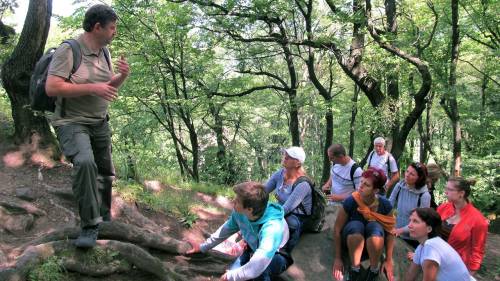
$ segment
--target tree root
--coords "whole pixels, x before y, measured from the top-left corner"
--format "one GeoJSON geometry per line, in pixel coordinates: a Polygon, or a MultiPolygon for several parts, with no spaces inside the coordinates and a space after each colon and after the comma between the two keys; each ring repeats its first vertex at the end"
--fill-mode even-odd
{"type": "Polygon", "coordinates": [[[115,261],[111,262],[105,265],[103,264],[86,264],[76,260],[72,258],[63,258],[62,265],[67,271],[76,272],[80,274],[94,277],[98,277],[110,275],[114,273],[120,273],[130,271],[132,267],[128,262],[115,261]]]}
{"type": "Polygon", "coordinates": [[[7,198],[0,198],[0,206],[2,206],[11,212],[15,214],[30,214],[38,216],[45,216],[46,212],[38,208],[34,205],[30,203],[21,201],[11,197],[7,198]]]}
{"type": "MultiPolygon", "coordinates": [[[[26,250],[19,258],[13,267],[0,270],[0,280],[13,281],[24,281],[32,269],[54,255],[59,256],[63,253],[66,255],[69,251],[79,258],[75,259],[73,258],[63,259],[63,264],[67,265],[69,269],[74,269],[78,272],[89,275],[88,270],[95,276],[100,276],[114,273],[118,271],[127,269],[125,265],[109,265],[109,263],[105,263],[98,265],[99,261],[91,266],[85,264],[87,251],[81,250],[74,247],[70,241],[56,241],[34,246],[30,246],[26,250]]],[[[96,247],[88,251],[95,251],[97,248],[107,250],[116,251],[128,263],[145,272],[151,273],[156,276],[161,280],[183,280],[182,275],[178,274],[168,267],[164,266],[160,260],[153,256],[143,249],[133,244],[109,240],[99,240],[96,247]]]]}
{"type": "Polygon", "coordinates": [[[74,201],[75,199],[73,192],[69,189],[64,189],[56,188],[44,183],[41,183],[42,186],[46,188],[47,192],[48,192],[61,198],[67,200],[74,201]]]}
{"type": "MultiPolygon", "coordinates": [[[[159,235],[154,233],[149,233],[144,231],[138,227],[118,222],[102,222],[99,227],[99,239],[106,239],[122,241],[132,243],[147,248],[157,249],[158,250],[173,254],[183,254],[192,247],[189,243],[166,236],[159,235]]],[[[76,239],[80,232],[80,227],[71,227],[49,233],[22,246],[12,251],[9,256],[11,257],[19,255],[25,249],[30,246],[61,240],[72,239],[76,239]]]]}

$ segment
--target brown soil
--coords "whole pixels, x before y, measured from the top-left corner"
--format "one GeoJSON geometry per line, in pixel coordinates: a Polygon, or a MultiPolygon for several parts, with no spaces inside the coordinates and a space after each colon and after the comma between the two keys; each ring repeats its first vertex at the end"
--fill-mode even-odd
{"type": "MultiPolygon", "coordinates": [[[[71,189],[71,166],[63,163],[49,163],[52,168],[45,168],[39,172],[39,159],[46,159],[40,154],[34,153],[30,147],[15,148],[0,141],[0,201],[23,201],[16,196],[16,189],[23,187],[31,188],[36,199],[31,204],[47,214],[35,217],[32,227],[21,233],[9,233],[0,226],[0,270],[16,257],[13,250],[54,230],[72,226],[78,226],[79,222],[75,202],[63,197],[54,195],[49,189],[63,191],[70,193],[71,189]]],[[[228,205],[208,195],[192,193],[193,200],[203,201],[205,206],[211,206],[226,211],[217,213],[211,209],[200,207],[192,210],[200,217],[192,228],[186,228],[174,217],[169,214],[153,210],[147,206],[133,202],[124,202],[132,209],[147,218],[150,224],[144,225],[127,217],[121,215],[120,210],[113,210],[113,220],[150,229],[156,229],[156,233],[172,237],[178,240],[193,240],[202,241],[207,234],[212,232],[224,221],[228,205]]],[[[156,250],[149,250],[151,254],[173,268],[184,268],[178,271],[190,277],[185,280],[200,281],[217,280],[224,269],[227,261],[197,256],[187,257],[180,255],[174,255],[156,250]]],[[[497,247],[500,243],[500,236],[493,234],[489,234],[483,268],[479,273],[478,280],[499,280],[499,268],[500,254],[497,247]]],[[[64,280],[78,281],[117,280],[160,280],[153,275],[134,268],[126,273],[114,274],[99,278],[87,276],[72,272],[67,273],[64,280]]],[[[306,280],[313,280],[307,276],[309,271],[315,274],[313,264],[309,270],[306,265],[300,271],[306,275],[306,280]]],[[[295,255],[298,267],[302,258],[295,255]]],[[[114,194],[115,200],[122,200],[119,194],[114,194]]],[[[325,264],[327,274],[331,265],[325,264]]],[[[326,243],[332,243],[330,238],[326,243]]],[[[293,277],[291,280],[300,280],[293,277]]],[[[302,241],[299,245],[307,243],[302,241]]],[[[317,237],[311,237],[316,241],[317,237]]]]}
{"type": "MultiPolygon", "coordinates": [[[[26,146],[19,148],[0,142],[0,201],[7,202],[18,202],[30,204],[43,211],[47,215],[35,216],[34,222],[31,227],[21,232],[12,233],[0,226],[0,270],[11,264],[19,253],[15,253],[15,249],[45,235],[51,231],[79,225],[79,220],[76,205],[72,199],[55,195],[53,191],[60,191],[71,195],[71,166],[66,163],[52,163],[26,146]],[[32,201],[25,201],[16,196],[17,188],[29,188],[36,199],[32,201]],[[33,160],[36,153],[36,159],[45,159],[48,167],[40,170],[39,162],[33,160]]],[[[190,228],[184,227],[177,218],[165,213],[153,210],[147,206],[134,202],[124,202],[132,210],[137,211],[139,216],[144,216],[151,224],[145,226],[122,215],[120,210],[112,209],[113,221],[129,223],[175,239],[180,240],[190,240],[202,241],[209,232],[215,230],[224,220],[227,210],[218,213],[202,208],[198,208],[193,211],[198,213],[199,220],[190,228]]],[[[133,268],[130,272],[110,275],[103,278],[95,278],[69,272],[64,280],[157,280],[154,276],[133,268]]],[[[175,265],[189,266],[190,259],[180,255],[167,254],[154,250],[149,252],[164,262],[175,265]]],[[[213,197],[203,195],[193,194],[193,199],[207,201],[203,206],[212,206],[222,209],[213,197]]],[[[212,276],[205,274],[191,274],[190,279],[195,280],[218,280],[219,274],[212,276]]],[[[123,201],[118,194],[114,193],[114,201],[119,200],[123,201]]],[[[218,266],[222,272],[223,267],[218,266]]]]}

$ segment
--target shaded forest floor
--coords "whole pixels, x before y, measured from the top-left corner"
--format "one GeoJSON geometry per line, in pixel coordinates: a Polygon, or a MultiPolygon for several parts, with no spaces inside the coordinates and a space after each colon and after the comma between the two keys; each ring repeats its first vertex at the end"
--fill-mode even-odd
{"type": "MultiPolygon", "coordinates": [[[[74,239],[80,222],[71,189],[71,166],[65,163],[56,163],[48,161],[42,153],[34,152],[32,146],[14,147],[6,142],[4,138],[0,139],[0,269],[13,266],[17,258],[30,246],[52,242],[49,234],[64,230],[64,237],[74,239]],[[45,160],[48,166],[41,169],[38,163],[45,160]]],[[[112,210],[113,224],[109,230],[104,229],[103,234],[107,239],[124,241],[139,244],[150,243],[146,248],[155,257],[160,259],[167,271],[171,270],[178,280],[216,280],[225,270],[229,257],[224,256],[219,259],[202,256],[185,257],[181,254],[190,247],[183,241],[192,240],[201,241],[223,222],[231,206],[229,200],[199,193],[180,190],[162,185],[163,191],[169,194],[181,192],[189,192],[192,199],[201,203],[206,208],[194,208],[192,211],[198,219],[188,228],[175,216],[155,210],[144,204],[124,199],[119,193],[113,191],[113,206],[112,210]],[[136,228],[124,228],[121,234],[109,233],[124,225],[136,228]],[[162,237],[169,241],[163,241],[157,237],[162,237]],[[156,235],[153,239],[147,235],[156,235]]],[[[133,264],[113,273],[95,277],[87,276],[69,270],[61,275],[63,280],[161,280],[165,279],[139,269],[139,261],[127,261],[133,264]]],[[[70,250],[84,255],[84,260],[93,260],[94,265],[109,261],[119,254],[107,250],[90,253],[79,252],[69,244],[70,250]]],[[[41,274],[38,278],[32,277],[28,280],[56,280],[49,274],[55,268],[36,267],[37,274],[41,274]]],[[[95,275],[104,269],[100,267],[95,275]]],[[[82,267],[81,271],[88,270],[82,267]]]]}
{"type": "MultiPolygon", "coordinates": [[[[190,239],[201,241],[223,222],[231,207],[228,199],[170,187],[160,184],[163,191],[173,195],[180,192],[186,193],[194,201],[202,203],[191,211],[196,214],[197,221],[187,228],[176,216],[153,209],[148,205],[128,200],[118,192],[113,192],[113,223],[105,226],[100,238],[104,243],[100,249],[87,252],[74,249],[68,239],[76,238],[79,222],[78,216],[71,190],[71,166],[64,163],[47,162],[46,167],[40,170],[39,161],[49,161],[32,146],[14,147],[2,137],[0,143],[0,268],[11,267],[28,255],[29,250],[38,249],[36,245],[50,245],[50,253],[46,254],[46,248],[36,252],[38,263],[44,266],[31,266],[28,280],[84,280],[187,280],[200,281],[217,280],[227,267],[231,257],[224,255],[196,255],[188,257],[181,254],[190,247],[183,241],[190,239]],[[136,248],[126,248],[121,244],[106,243],[107,239],[114,241],[122,241],[141,246],[136,248]],[[55,269],[61,268],[62,262],[67,271],[52,276],[55,269]],[[42,257],[46,262],[39,262],[43,255],[52,255],[64,257],[64,259],[42,257]],[[127,257],[127,251],[133,252],[136,257],[127,257]],[[142,256],[141,249],[147,249],[146,256],[142,256]],[[160,264],[155,268],[155,261],[160,264]],[[160,270],[162,274],[153,271],[160,270]],[[87,272],[93,272],[91,277],[87,272]]],[[[294,256],[298,262],[292,267],[286,280],[303,280],[312,281],[317,279],[307,277],[309,272],[314,273],[315,266],[301,261],[318,242],[318,236],[306,236],[306,242],[301,242],[294,256]],[[314,245],[301,250],[307,243],[314,245]]],[[[484,268],[480,273],[478,280],[499,280],[500,262],[500,235],[490,234],[488,240],[484,268]]],[[[323,260],[325,266],[320,269],[326,276],[330,275],[330,264],[328,260],[323,260]]],[[[318,250],[328,257],[332,252],[320,245],[318,250]]],[[[324,243],[332,244],[329,234],[324,243]]],[[[222,250],[227,250],[230,245],[223,245],[222,250]]],[[[322,277],[316,280],[326,280],[322,277]]]]}

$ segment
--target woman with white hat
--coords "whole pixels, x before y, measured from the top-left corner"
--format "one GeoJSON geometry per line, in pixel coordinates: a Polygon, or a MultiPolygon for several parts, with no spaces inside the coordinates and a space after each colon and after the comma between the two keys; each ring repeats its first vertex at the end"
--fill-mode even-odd
{"type": "Polygon", "coordinates": [[[298,242],[303,229],[303,225],[307,216],[311,215],[312,207],[312,195],[311,182],[307,177],[303,165],[306,157],[303,149],[295,146],[282,150],[282,168],[274,173],[265,184],[265,189],[267,193],[275,192],[275,196],[284,209],[285,213],[285,217],[290,231],[290,238],[285,248],[289,254],[298,242]]]}

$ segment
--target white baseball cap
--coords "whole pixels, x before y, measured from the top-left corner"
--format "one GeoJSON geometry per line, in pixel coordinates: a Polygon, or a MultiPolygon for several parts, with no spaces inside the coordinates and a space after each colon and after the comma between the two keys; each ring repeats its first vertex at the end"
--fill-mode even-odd
{"type": "Polygon", "coordinates": [[[294,146],[293,146],[286,149],[282,149],[282,152],[286,152],[290,157],[295,159],[299,161],[299,162],[303,164],[306,158],[305,152],[304,152],[303,148],[294,146]]]}

